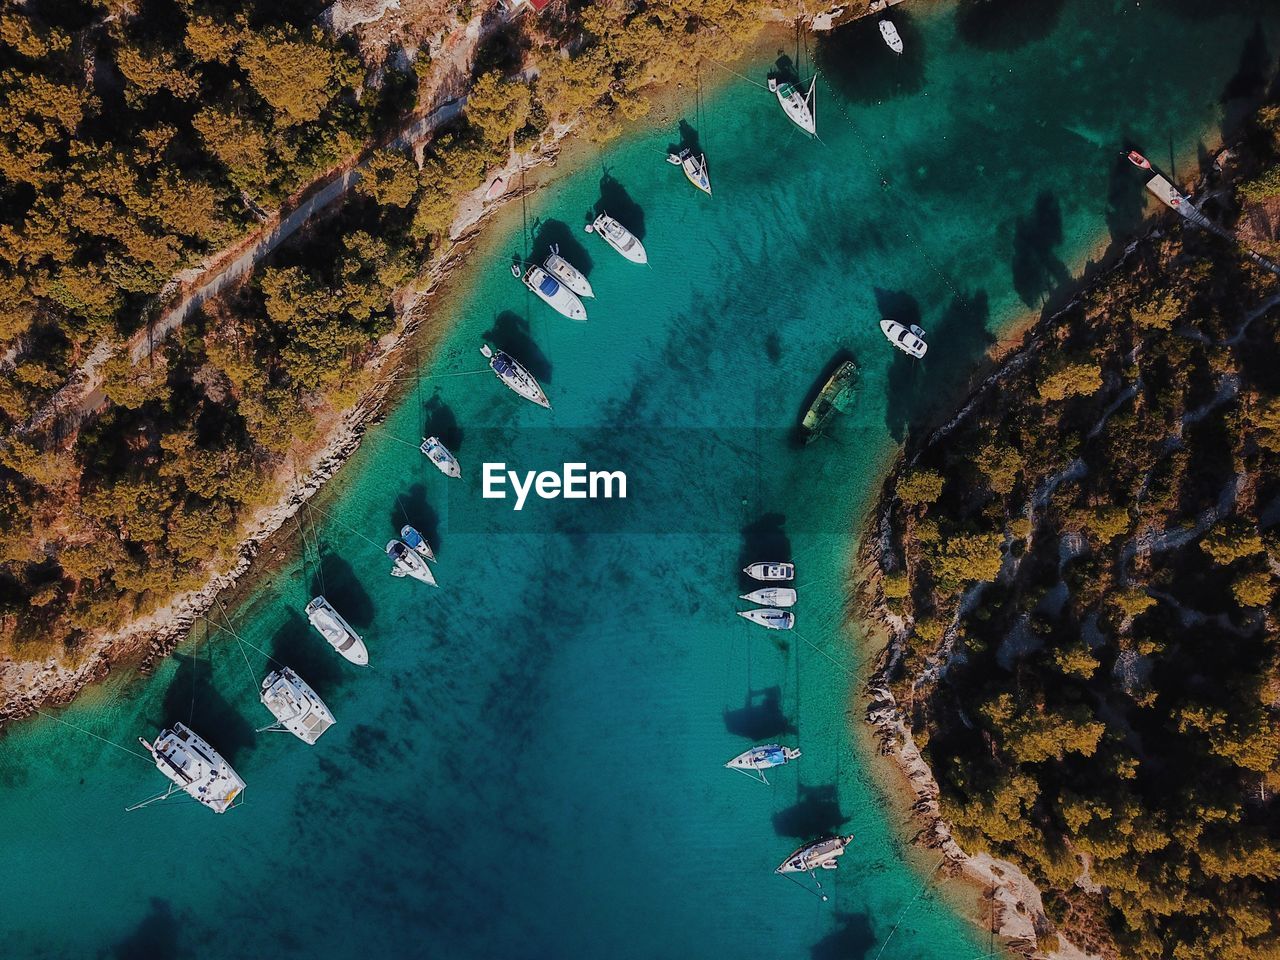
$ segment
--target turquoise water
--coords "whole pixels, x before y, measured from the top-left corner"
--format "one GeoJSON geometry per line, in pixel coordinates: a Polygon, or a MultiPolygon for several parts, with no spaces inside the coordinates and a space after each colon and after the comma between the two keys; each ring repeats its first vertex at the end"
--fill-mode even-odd
{"type": "MultiPolygon", "coordinates": [[[[789,126],[769,94],[735,78],[687,116],[708,156],[716,197],[702,197],[662,157],[673,127],[638,132],[531,201],[529,232],[585,267],[599,295],[584,326],[555,317],[509,276],[507,258],[528,248],[521,229],[488,239],[439,318],[450,331],[397,408],[376,428],[312,513],[317,549],[291,557],[230,618],[247,641],[293,665],[323,694],[339,720],[316,747],[252,730],[269,719],[251,684],[266,671],[264,655],[202,632],[151,678],[116,677],[59,716],[124,745],[181,718],[219,746],[249,782],[245,805],[220,818],[181,799],[126,815],[123,807],[164,787],[160,774],[136,759],[43,718],[17,725],[0,742],[0,899],[7,952],[14,957],[795,957],[903,960],[981,957],[987,942],[907,863],[901,824],[887,811],[851,729],[858,719],[856,638],[843,626],[853,531],[897,442],[912,424],[952,402],[999,331],[1081,272],[1102,243],[1142,218],[1142,180],[1117,155],[1132,144],[1181,174],[1258,87],[1280,17],[1234,4],[1058,2],[921,7],[894,13],[909,52],[893,60],[868,22],[819,46],[818,144],[789,126]],[[481,462],[548,470],[572,459],[628,473],[627,501],[530,501],[523,511],[479,496],[481,462]],[[734,617],[742,562],[787,555],[799,565],[798,630],[771,635],[734,617]],[[857,408],[803,450],[788,435],[816,382],[844,350],[862,367],[857,408]],[[829,903],[770,873],[801,840],[832,829],[857,835],[840,871],[822,876],[829,903]],[[389,578],[381,546],[408,516],[437,544],[440,591],[389,578]],[[368,638],[371,666],[350,667],[308,630],[299,609],[320,587],[368,638]],[[653,268],[635,268],[579,229],[605,178],[608,210],[642,229],[653,268]],[[508,347],[539,375],[555,407],[549,413],[517,399],[482,370],[481,336],[508,347]],[[805,754],[762,786],[720,766],[750,743],[779,737],[805,754]],[[923,323],[933,347],[921,365],[892,354],[875,325],[884,313],[923,323]],[[444,433],[463,463],[464,480],[447,482],[413,450],[425,424],[444,433]]],[[[768,61],[741,68],[763,81],[768,61]]]]}

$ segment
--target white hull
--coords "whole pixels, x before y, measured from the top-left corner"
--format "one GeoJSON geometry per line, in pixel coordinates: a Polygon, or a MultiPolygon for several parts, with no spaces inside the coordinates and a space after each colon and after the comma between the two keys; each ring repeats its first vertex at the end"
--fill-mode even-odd
{"type": "Polygon", "coordinates": [[[368,652],[363,640],[348,623],[324,597],[320,596],[313,599],[306,607],[306,613],[310,622],[340,655],[354,664],[362,666],[368,664],[368,652]]]}
{"type": "Polygon", "coordinates": [[[407,524],[400,529],[401,539],[419,554],[429,560],[434,562],[436,558],[429,543],[415,528],[407,524]]]}
{"type": "Polygon", "coordinates": [[[705,155],[695,155],[690,151],[686,149],[677,154],[668,154],[668,161],[681,167],[687,178],[693,185],[710,196],[712,192],[705,155]]]}
{"type": "Polygon", "coordinates": [[[789,630],[794,627],[795,619],[794,614],[788,611],[771,608],[760,608],[746,611],[738,611],[739,616],[768,629],[777,630],[789,630]]]}
{"type": "Polygon", "coordinates": [[[755,580],[763,582],[782,581],[790,581],[794,579],[795,569],[793,564],[784,562],[756,562],[743,568],[743,572],[755,580]]]}
{"type": "Polygon", "coordinates": [[[585,308],[578,296],[564,283],[539,266],[532,266],[523,277],[524,284],[540,299],[567,318],[578,321],[584,321],[588,318],[585,308]]]}
{"type": "Polygon", "coordinates": [[[598,235],[611,247],[629,261],[639,264],[648,264],[647,253],[640,240],[615,219],[605,214],[601,214],[585,229],[598,235]]]}
{"type": "Polygon", "coordinates": [[[558,280],[580,297],[594,298],[594,293],[590,283],[586,276],[558,253],[558,249],[553,249],[552,253],[544,263],[544,268],[558,280]]]}
{"type": "Polygon", "coordinates": [[[726,768],[747,771],[761,771],[784,765],[801,757],[801,751],[795,748],[783,747],[776,743],[753,747],[726,763],[726,768]]]}
{"type": "Polygon", "coordinates": [[[392,575],[398,577],[409,577],[432,586],[438,586],[435,578],[423,557],[413,549],[398,540],[390,540],[386,546],[386,553],[393,560],[392,575]]]}
{"type": "Polygon", "coordinates": [[[276,719],[281,727],[312,746],[324,732],[335,723],[335,719],[318,694],[290,668],[286,667],[269,674],[262,682],[260,699],[276,719]]]}
{"type": "Polygon", "coordinates": [[[792,607],[797,601],[798,597],[796,590],[789,588],[780,588],[773,587],[759,589],[747,594],[740,595],[740,599],[763,606],[782,608],[792,607]]]}
{"type": "Polygon", "coordinates": [[[889,341],[898,349],[917,359],[924,357],[928,347],[927,343],[911,329],[893,319],[881,319],[880,324],[881,331],[889,341]]]}
{"type": "Polygon", "coordinates": [[[819,869],[837,869],[837,857],[841,857],[854,838],[850,835],[832,837],[806,844],[795,851],[781,864],[776,868],[775,872],[781,874],[810,872],[819,869]]]}
{"type": "Polygon", "coordinates": [[[461,474],[460,464],[456,458],[438,438],[433,436],[424,439],[419,449],[445,475],[452,478],[459,478],[461,474]]]}
{"type": "Polygon", "coordinates": [[[887,46],[896,54],[901,55],[904,51],[904,45],[901,37],[895,25],[890,20],[880,20],[879,26],[880,32],[887,46]]]}
{"type": "Polygon", "coordinates": [[[807,92],[803,95],[793,84],[771,80],[770,87],[774,91],[780,105],[788,118],[810,136],[816,136],[816,120],[812,108],[814,91],[816,86],[816,77],[815,75],[807,92]]]}
{"type": "Polygon", "coordinates": [[[531,402],[548,409],[551,405],[537,380],[518,362],[502,351],[495,352],[485,343],[481,348],[481,352],[489,361],[491,367],[500,380],[510,389],[531,402]]]}
{"type": "Polygon", "coordinates": [[[216,813],[223,813],[232,806],[235,799],[245,788],[245,782],[215,749],[181,722],[175,722],[172,728],[163,730],[152,744],[140,738],[140,742],[148,749],[157,767],[176,787],[216,813]]]}

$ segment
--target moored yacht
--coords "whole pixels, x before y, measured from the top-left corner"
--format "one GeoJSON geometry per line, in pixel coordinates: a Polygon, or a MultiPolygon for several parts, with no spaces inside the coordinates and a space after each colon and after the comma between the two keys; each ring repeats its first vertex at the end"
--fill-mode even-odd
{"type": "Polygon", "coordinates": [[[369,660],[367,648],[363,640],[324,596],[317,596],[307,604],[305,611],[312,626],[347,660],[357,665],[367,665],[369,660]]]}
{"type": "Polygon", "coordinates": [[[399,578],[410,577],[432,586],[438,586],[437,582],[426,561],[420,554],[399,540],[393,539],[387,543],[385,550],[387,554],[393,561],[391,575],[399,578]]]}
{"type": "MultiPolygon", "coordinates": [[[[583,321],[587,319],[586,310],[578,296],[565,284],[542,267],[534,265],[523,275],[523,282],[529,290],[558,312],[572,320],[583,321]]],[[[518,267],[512,269],[518,272],[518,267]]]]}
{"type": "Polygon", "coordinates": [[[712,192],[705,154],[695,154],[690,148],[684,148],[677,152],[669,153],[667,158],[668,162],[681,167],[689,181],[701,190],[710,196],[712,192]]]}
{"type": "Polygon", "coordinates": [[[746,594],[740,595],[740,599],[763,606],[784,608],[793,606],[797,601],[797,591],[791,588],[770,587],[759,589],[746,594]]]}
{"type": "Polygon", "coordinates": [[[777,581],[789,581],[794,579],[795,569],[793,563],[783,562],[755,562],[743,568],[743,572],[755,580],[764,582],[777,581]]]}
{"type": "Polygon", "coordinates": [[[420,446],[420,451],[445,475],[452,478],[457,478],[461,476],[460,464],[452,452],[435,436],[424,438],[420,446]]]}
{"type": "Polygon", "coordinates": [[[843,855],[847,847],[855,838],[851,835],[847,836],[832,836],[813,841],[800,847],[791,854],[776,868],[775,872],[781,874],[810,872],[819,869],[837,869],[837,858],[843,855]]]}
{"type": "Polygon", "coordinates": [[[814,95],[816,84],[816,75],[806,92],[802,93],[800,87],[795,84],[772,77],[769,80],[769,89],[774,92],[784,112],[790,120],[811,136],[816,136],[816,121],[813,109],[814,95]]]}
{"type": "Polygon", "coordinates": [[[925,356],[928,346],[924,339],[924,330],[916,325],[907,326],[893,319],[885,318],[880,321],[880,328],[887,339],[896,347],[909,355],[918,359],[925,356]]]}
{"type": "Polygon", "coordinates": [[[889,19],[884,19],[879,22],[879,29],[883,39],[887,46],[896,54],[901,55],[904,51],[904,45],[900,34],[895,25],[889,19]]]}
{"type": "Polygon", "coordinates": [[[594,294],[592,286],[585,275],[559,253],[558,245],[552,247],[552,252],[544,262],[544,268],[579,297],[593,298],[594,294]]]}
{"type": "Polygon", "coordinates": [[[616,251],[630,261],[639,264],[647,264],[647,252],[639,239],[616,219],[601,212],[592,223],[584,227],[585,231],[599,236],[616,251]]]}
{"type": "Polygon", "coordinates": [[[271,730],[286,730],[312,746],[324,732],[335,723],[334,717],[318,694],[289,667],[284,667],[268,674],[262,682],[260,697],[263,703],[276,719],[277,723],[269,727],[261,728],[259,732],[271,730]]]}
{"type": "Polygon", "coordinates": [[[232,806],[235,799],[245,788],[245,782],[215,749],[181,722],[175,722],[171,728],[163,729],[152,744],[139,737],[139,742],[149,751],[157,767],[172,783],[169,793],[176,787],[216,813],[223,813],[232,806]]]}
{"type": "Polygon", "coordinates": [[[428,560],[435,561],[435,556],[430,545],[420,532],[410,525],[406,524],[400,529],[400,536],[406,545],[428,560]]]}
{"type": "Polygon", "coordinates": [[[528,400],[547,409],[551,406],[539,383],[525,367],[501,350],[495,352],[488,344],[481,344],[481,353],[489,360],[490,366],[498,377],[508,388],[528,400]]]}
{"type": "Polygon", "coordinates": [[[745,611],[738,611],[739,616],[768,629],[779,630],[789,630],[793,628],[795,623],[795,615],[790,611],[771,608],[758,608],[745,611]]]}
{"type": "Polygon", "coordinates": [[[756,745],[726,763],[725,768],[743,771],[759,772],[783,765],[801,757],[801,751],[797,748],[786,747],[778,744],[756,745]]]}

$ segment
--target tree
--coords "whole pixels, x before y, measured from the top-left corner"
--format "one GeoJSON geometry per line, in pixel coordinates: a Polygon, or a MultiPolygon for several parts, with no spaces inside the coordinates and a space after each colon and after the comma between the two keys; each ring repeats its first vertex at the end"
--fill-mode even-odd
{"type": "Polygon", "coordinates": [[[482,140],[493,149],[503,148],[528,123],[532,107],[531,90],[525,82],[506,80],[497,70],[483,75],[473,86],[468,98],[466,111],[468,119],[480,132],[482,140]]]}
{"type": "Polygon", "coordinates": [[[353,61],[331,48],[317,27],[307,37],[292,27],[273,27],[261,32],[248,33],[241,41],[237,61],[248,76],[251,85],[276,112],[280,126],[290,126],[318,119],[339,89],[353,81],[358,69],[353,61]]]}
{"type": "Polygon", "coordinates": [[[935,471],[926,469],[916,469],[908,472],[899,479],[896,494],[903,503],[914,506],[933,503],[940,497],[943,487],[943,477],[935,471]]]}
{"type": "Polygon", "coordinates": [[[1096,393],[1102,386],[1101,369],[1098,364],[1090,362],[1066,362],[1052,367],[1039,385],[1038,391],[1041,400],[1059,401],[1073,397],[1096,393]]]}
{"type": "Polygon", "coordinates": [[[379,204],[403,208],[412,204],[418,189],[418,172],[412,161],[400,151],[392,149],[375,151],[368,161],[355,188],[379,204]]]}

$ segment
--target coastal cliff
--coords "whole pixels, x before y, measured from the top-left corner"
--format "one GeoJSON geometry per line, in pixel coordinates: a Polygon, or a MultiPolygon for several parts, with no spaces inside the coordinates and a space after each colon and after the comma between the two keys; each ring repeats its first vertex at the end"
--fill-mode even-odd
{"type": "MultiPolygon", "coordinates": [[[[1063,309],[1041,320],[943,427],[909,441],[863,531],[860,602],[872,633],[884,640],[867,688],[869,721],[912,788],[919,842],[936,849],[983,889],[987,925],[1028,956],[1261,958],[1280,956],[1280,803],[1280,634],[1275,597],[1280,551],[1280,286],[1227,239],[1166,217],[1063,309]]],[[[1199,190],[1205,213],[1263,252],[1274,250],[1280,115],[1265,108],[1238,149],[1221,154],[1199,190]]]]}

